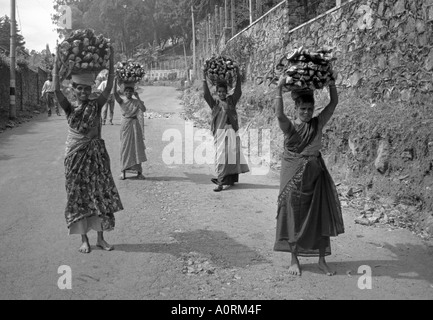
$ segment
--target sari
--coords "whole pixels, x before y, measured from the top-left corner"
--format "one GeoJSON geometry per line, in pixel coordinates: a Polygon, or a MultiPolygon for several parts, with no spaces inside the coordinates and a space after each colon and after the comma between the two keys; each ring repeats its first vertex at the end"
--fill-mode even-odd
{"type": "Polygon", "coordinates": [[[273,251],[294,252],[301,256],[319,256],[320,245],[325,247],[324,256],[331,255],[330,237],[335,237],[345,232],[340,202],[335,184],[327,169],[320,152],[321,147],[322,131],[324,124],[324,116],[319,115],[308,123],[294,124],[285,133],[284,149],[280,179],[280,190],[278,202],[276,239],[273,251]]]}
{"type": "Polygon", "coordinates": [[[215,105],[212,110],[212,132],[214,139],[216,172],[217,178],[212,181],[219,185],[232,185],[239,182],[239,174],[246,173],[250,171],[244,155],[242,151],[242,147],[240,137],[238,131],[238,124],[236,111],[233,105],[232,99],[229,96],[226,101],[217,100],[215,105]],[[228,104],[228,112],[224,111],[223,104],[228,104]]]}
{"type": "Polygon", "coordinates": [[[71,105],[67,109],[67,119],[69,127],[68,137],[66,143],[65,169],[67,200],[65,213],[66,222],[71,234],[85,234],[91,229],[98,231],[112,231],[115,226],[115,220],[114,213],[123,210],[122,203],[111,172],[110,163],[110,158],[106,149],[104,141],[101,137],[101,124],[100,120],[102,107],[98,105],[96,100],[91,100],[85,103],[75,107],[71,105]]]}
{"type": "Polygon", "coordinates": [[[212,182],[218,185],[233,185],[239,181],[239,174],[250,172],[246,159],[242,151],[242,145],[238,131],[239,127],[236,105],[241,96],[241,84],[238,80],[233,95],[228,95],[225,101],[213,98],[208,89],[205,91],[204,98],[212,110],[212,117],[211,130],[214,138],[215,154],[215,167],[217,178],[213,178],[212,182]]]}
{"type": "Polygon", "coordinates": [[[147,161],[146,152],[145,154],[146,147],[143,140],[143,136],[142,127],[140,123],[139,117],[143,115],[142,105],[138,100],[132,99],[131,100],[127,100],[120,104],[122,111],[122,117],[120,134],[121,146],[121,170],[131,172],[142,173],[142,163],[147,161]]]}

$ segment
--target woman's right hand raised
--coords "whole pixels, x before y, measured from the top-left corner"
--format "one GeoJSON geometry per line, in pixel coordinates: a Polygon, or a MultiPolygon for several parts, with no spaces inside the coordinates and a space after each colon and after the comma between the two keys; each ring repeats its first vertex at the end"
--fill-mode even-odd
{"type": "Polygon", "coordinates": [[[59,68],[60,61],[59,58],[59,52],[57,49],[56,55],[55,53],[54,59],[53,74],[57,74],[58,76],[59,68]]]}
{"type": "Polygon", "coordinates": [[[278,87],[280,88],[284,88],[282,87],[286,84],[286,80],[288,78],[284,75],[281,75],[278,82],[278,87]]]}

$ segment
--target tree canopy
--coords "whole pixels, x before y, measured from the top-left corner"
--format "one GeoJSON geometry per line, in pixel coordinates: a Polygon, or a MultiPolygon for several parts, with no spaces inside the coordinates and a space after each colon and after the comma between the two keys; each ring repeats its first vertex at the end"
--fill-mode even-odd
{"type": "MultiPolygon", "coordinates": [[[[9,51],[10,45],[11,21],[9,17],[7,16],[6,16],[2,16],[4,17],[0,17],[0,46],[1,46],[8,49],[9,51]]],[[[16,43],[18,51],[25,51],[25,42],[24,37],[20,34],[21,33],[16,22],[16,43]]]]}
{"type": "MultiPolygon", "coordinates": [[[[96,33],[100,33],[111,39],[116,51],[130,58],[138,53],[155,51],[150,47],[161,48],[168,42],[175,44],[182,40],[186,47],[190,46],[192,39],[192,28],[191,9],[193,7],[196,23],[206,18],[208,14],[214,14],[215,6],[225,6],[225,0],[53,0],[53,6],[57,13],[51,17],[56,24],[60,16],[60,6],[65,5],[72,7],[72,29],[93,28],[96,33]]],[[[248,0],[236,0],[236,9],[235,20],[240,28],[248,17],[248,0]]],[[[58,29],[60,35],[66,36],[71,30],[58,29]]],[[[226,1],[229,6],[230,1],[226,1]]],[[[270,0],[266,3],[273,2],[270,0]]]]}

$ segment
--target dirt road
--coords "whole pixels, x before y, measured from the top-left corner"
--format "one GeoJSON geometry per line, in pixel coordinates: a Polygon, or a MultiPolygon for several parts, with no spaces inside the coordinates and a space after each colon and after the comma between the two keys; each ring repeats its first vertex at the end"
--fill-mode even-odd
{"type": "Polygon", "coordinates": [[[345,208],[346,234],[332,240],[333,255],[328,258],[329,265],[338,271],[335,277],[324,277],[316,266],[316,259],[300,259],[304,269],[302,278],[288,276],[289,255],[272,251],[275,232],[276,200],[278,193],[278,175],[271,173],[265,176],[248,174],[241,176],[241,184],[218,194],[212,191],[213,166],[205,164],[166,164],[167,146],[172,142],[163,140],[164,133],[180,133],[184,142],[181,155],[184,163],[190,155],[184,151],[190,144],[184,121],[178,116],[182,110],[176,89],[165,87],[145,87],[141,95],[153,118],[144,120],[148,160],[144,165],[147,181],[132,180],[120,181],[119,144],[120,112],[116,105],[114,126],[104,126],[103,133],[112,162],[112,168],[125,210],[117,214],[116,230],[106,235],[106,239],[117,248],[112,252],[104,252],[94,247],[96,236],[93,232],[90,236],[93,251],[88,256],[78,253],[80,237],[68,235],[63,214],[66,196],[65,192],[63,164],[67,124],[64,116],[48,118],[42,115],[34,121],[0,135],[0,254],[0,299],[144,299],[149,300],[258,299],[433,299],[433,244],[421,240],[407,230],[390,230],[385,227],[367,227],[354,224],[355,212],[345,208]],[[61,290],[58,285],[59,278],[68,273],[58,272],[62,265],[71,271],[72,289],[61,290]],[[371,270],[371,281],[366,277],[371,270]],[[361,270],[367,270],[367,274],[361,275],[361,270]]]}

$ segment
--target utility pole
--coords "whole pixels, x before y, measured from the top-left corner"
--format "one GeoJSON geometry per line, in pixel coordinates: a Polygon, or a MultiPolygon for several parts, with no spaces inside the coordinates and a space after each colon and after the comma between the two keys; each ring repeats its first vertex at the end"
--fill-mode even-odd
{"type": "MultiPolygon", "coordinates": [[[[215,17],[214,16],[215,20],[214,20],[215,22],[215,40],[219,39],[218,38],[219,32],[219,9],[217,5],[215,5],[215,7],[214,11],[215,17]]],[[[216,44],[216,41],[215,42],[216,44]]]]}
{"type": "Polygon", "coordinates": [[[252,0],[249,0],[249,12],[250,22],[250,26],[253,22],[253,11],[252,4],[252,0]]]}
{"type": "Polygon", "coordinates": [[[219,8],[219,15],[220,21],[219,26],[220,30],[219,32],[222,37],[224,34],[224,9],[221,5],[219,8]]]}
{"type": "Polygon", "coordinates": [[[185,68],[187,80],[190,81],[191,79],[189,77],[189,69],[187,59],[186,45],[186,41],[184,38],[183,42],[184,54],[184,58],[185,68]]]}
{"type": "Polygon", "coordinates": [[[263,15],[263,9],[262,11],[263,7],[262,0],[257,0],[256,3],[256,10],[258,14],[259,17],[263,15]]]}
{"type": "Polygon", "coordinates": [[[11,30],[10,37],[11,35],[10,47],[10,100],[9,119],[16,119],[16,67],[15,69],[16,63],[16,15],[15,17],[16,11],[16,5],[15,0],[11,0],[11,30]]]}
{"type": "Polygon", "coordinates": [[[193,40],[192,38],[193,44],[193,74],[192,76],[194,80],[196,77],[196,38],[195,27],[194,8],[192,4],[191,8],[192,16],[192,30],[193,40]]]}
{"type": "Polygon", "coordinates": [[[234,1],[236,0],[231,0],[231,24],[232,34],[232,38],[235,34],[235,24],[234,26],[235,22],[235,3],[234,1]]]}
{"type": "Polygon", "coordinates": [[[207,39],[208,48],[207,48],[209,53],[212,52],[212,45],[211,38],[212,34],[211,19],[211,15],[212,14],[208,13],[208,41],[207,39]]]}
{"type": "Polygon", "coordinates": [[[229,0],[225,0],[225,21],[224,25],[225,31],[228,27],[228,5],[227,1],[229,0]]]}

